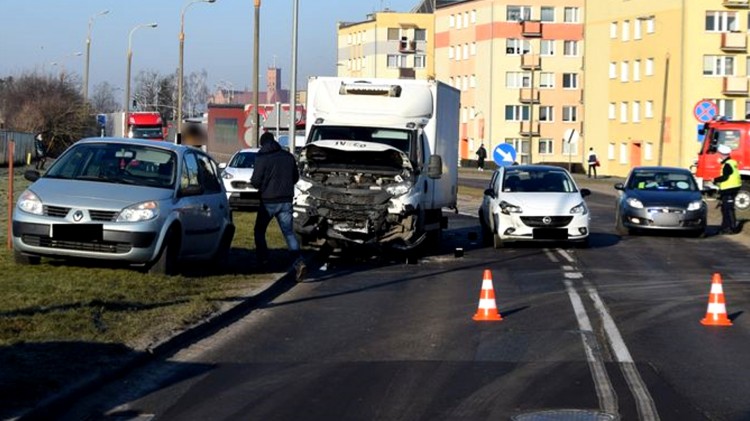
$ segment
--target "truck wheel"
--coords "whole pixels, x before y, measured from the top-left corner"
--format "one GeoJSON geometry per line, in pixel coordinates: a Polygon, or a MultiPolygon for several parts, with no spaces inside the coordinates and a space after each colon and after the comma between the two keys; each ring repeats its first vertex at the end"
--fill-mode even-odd
{"type": "Polygon", "coordinates": [[[745,183],[737,194],[735,198],[735,208],[742,211],[750,209],[750,185],[745,183]]]}
{"type": "Polygon", "coordinates": [[[179,236],[175,228],[171,227],[168,231],[166,236],[160,253],[156,260],[153,262],[148,271],[150,274],[154,274],[170,276],[177,274],[178,259],[178,255],[180,247],[179,240],[180,242],[179,236]]]}

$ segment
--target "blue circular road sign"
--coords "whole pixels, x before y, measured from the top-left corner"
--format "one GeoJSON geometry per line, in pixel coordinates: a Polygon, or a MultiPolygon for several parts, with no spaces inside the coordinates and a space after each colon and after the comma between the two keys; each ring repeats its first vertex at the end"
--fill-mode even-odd
{"type": "Polygon", "coordinates": [[[718,114],[718,107],[713,101],[709,100],[702,100],[697,102],[694,108],[694,115],[696,119],[700,122],[708,122],[714,119],[718,114]]]}
{"type": "Polygon", "coordinates": [[[513,164],[516,160],[517,153],[513,145],[506,143],[501,143],[496,146],[493,150],[492,157],[494,162],[499,166],[508,166],[513,164]]]}

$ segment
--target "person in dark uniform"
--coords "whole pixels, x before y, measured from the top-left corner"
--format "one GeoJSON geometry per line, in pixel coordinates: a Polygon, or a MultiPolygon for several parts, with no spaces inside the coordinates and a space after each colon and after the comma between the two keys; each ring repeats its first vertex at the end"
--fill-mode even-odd
{"type": "Polygon", "coordinates": [[[484,169],[484,164],[487,157],[487,152],[483,144],[484,143],[482,143],[479,148],[476,152],[477,158],[477,170],[479,171],[483,171],[484,169]]]}
{"type": "Polygon", "coordinates": [[[34,142],[35,149],[36,161],[35,168],[38,170],[43,170],[46,162],[46,152],[43,141],[41,133],[36,135],[34,142]]]}
{"type": "Polygon", "coordinates": [[[731,149],[728,145],[720,145],[717,150],[720,156],[722,167],[721,175],[713,180],[719,189],[721,204],[722,219],[721,230],[721,234],[737,234],[737,227],[734,204],[736,196],[742,185],[742,180],[738,168],[738,162],[730,157],[731,149]]]}

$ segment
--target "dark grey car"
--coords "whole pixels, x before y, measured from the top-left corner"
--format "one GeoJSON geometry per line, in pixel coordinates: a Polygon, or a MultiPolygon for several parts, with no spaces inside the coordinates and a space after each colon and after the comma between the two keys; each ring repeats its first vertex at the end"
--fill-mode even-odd
{"type": "Polygon", "coordinates": [[[639,230],[661,230],[688,231],[697,235],[704,235],[707,219],[707,207],[693,175],[688,169],[673,167],[650,166],[652,167],[636,167],[632,169],[625,182],[615,184],[615,189],[619,191],[616,206],[616,231],[622,235],[639,230]]]}

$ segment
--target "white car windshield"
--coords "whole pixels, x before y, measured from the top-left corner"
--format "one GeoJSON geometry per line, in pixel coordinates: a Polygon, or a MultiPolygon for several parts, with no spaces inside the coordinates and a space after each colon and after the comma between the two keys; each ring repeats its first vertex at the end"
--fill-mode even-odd
{"type": "Polygon", "coordinates": [[[509,192],[550,193],[570,193],[578,191],[574,183],[565,171],[559,170],[537,169],[510,169],[505,172],[503,179],[502,192],[509,192]]]}

